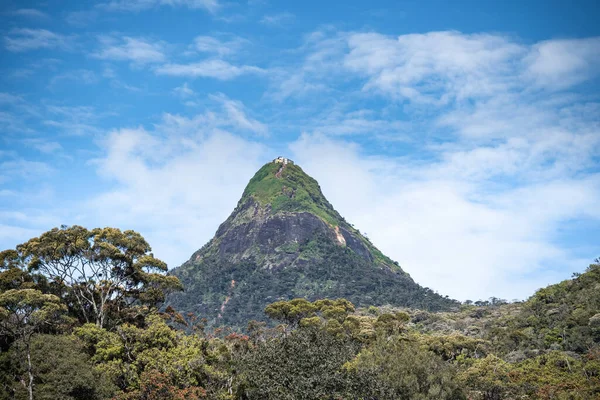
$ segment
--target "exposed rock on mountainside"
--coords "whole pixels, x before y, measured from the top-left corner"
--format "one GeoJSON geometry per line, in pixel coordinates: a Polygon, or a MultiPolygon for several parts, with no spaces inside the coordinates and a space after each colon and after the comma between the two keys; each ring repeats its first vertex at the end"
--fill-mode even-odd
{"type": "Polygon", "coordinates": [[[397,264],[383,254],[364,236],[341,217],[323,195],[318,183],[290,160],[279,158],[262,167],[250,181],[232,214],[218,229],[213,239],[192,255],[189,261],[173,271],[185,286],[185,292],[173,295],[168,301],[180,311],[192,311],[208,319],[214,325],[228,324],[244,326],[249,319],[264,319],[263,309],[268,304],[276,300],[305,297],[310,299],[344,297],[359,305],[384,305],[410,306],[434,310],[450,309],[457,303],[415,283],[397,264]]]}

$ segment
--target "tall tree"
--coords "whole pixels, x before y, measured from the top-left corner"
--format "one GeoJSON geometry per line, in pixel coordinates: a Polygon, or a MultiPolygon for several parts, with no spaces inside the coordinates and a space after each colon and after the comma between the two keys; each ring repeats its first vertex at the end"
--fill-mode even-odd
{"type": "Polygon", "coordinates": [[[12,264],[19,263],[23,269],[39,272],[61,288],[58,294],[65,300],[83,322],[90,322],[104,328],[108,322],[115,324],[125,318],[127,313],[133,310],[137,313],[146,309],[156,308],[163,300],[168,291],[182,289],[178,278],[164,274],[167,270],[166,264],[152,255],[150,246],[140,234],[131,230],[122,231],[115,228],[98,228],[90,230],[80,226],[63,226],[51,230],[18,246],[9,259],[12,264]]]}
{"type": "Polygon", "coordinates": [[[25,353],[26,365],[28,380],[24,385],[27,388],[30,400],[33,400],[33,386],[34,378],[31,357],[31,352],[30,348],[32,335],[45,325],[48,325],[58,321],[60,314],[66,310],[66,306],[60,303],[60,299],[56,296],[50,294],[46,294],[34,289],[11,289],[0,294],[0,334],[11,336],[15,341],[17,348],[25,353]]]}

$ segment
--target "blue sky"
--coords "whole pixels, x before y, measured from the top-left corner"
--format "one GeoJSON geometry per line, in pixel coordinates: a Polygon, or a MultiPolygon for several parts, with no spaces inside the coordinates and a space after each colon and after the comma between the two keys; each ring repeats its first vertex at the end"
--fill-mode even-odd
{"type": "Polygon", "coordinates": [[[490,297],[527,298],[536,288],[571,277],[600,255],[597,240],[600,229],[600,81],[600,9],[595,1],[389,1],[299,2],[199,0],[7,1],[0,4],[0,248],[10,248],[57,225],[112,226],[140,231],[150,242],[156,255],[175,268],[208,240],[234,207],[251,175],[264,163],[280,154],[292,158],[317,180],[334,206],[420,283],[461,300],[490,297]]]}

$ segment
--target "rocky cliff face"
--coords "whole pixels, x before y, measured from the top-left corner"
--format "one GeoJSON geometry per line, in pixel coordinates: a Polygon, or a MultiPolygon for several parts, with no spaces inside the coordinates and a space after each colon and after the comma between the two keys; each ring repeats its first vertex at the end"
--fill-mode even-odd
{"type": "Polygon", "coordinates": [[[296,164],[271,162],[262,167],[250,181],[235,209],[226,221],[220,226],[212,240],[192,255],[189,261],[172,272],[184,282],[185,292],[169,297],[169,303],[181,311],[192,311],[205,318],[213,325],[227,324],[243,326],[251,319],[263,319],[263,309],[269,302],[297,297],[313,299],[328,297],[345,297],[358,305],[380,305],[387,304],[413,306],[438,310],[455,306],[454,302],[418,285],[394,262],[377,250],[370,241],[341,217],[323,195],[317,182],[306,174],[296,164]]]}

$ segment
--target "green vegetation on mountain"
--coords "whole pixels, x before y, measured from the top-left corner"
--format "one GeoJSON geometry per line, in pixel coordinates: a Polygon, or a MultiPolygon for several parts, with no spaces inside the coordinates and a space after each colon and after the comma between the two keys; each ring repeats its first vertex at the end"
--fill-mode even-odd
{"type": "Polygon", "coordinates": [[[265,206],[269,205],[273,214],[280,212],[295,212],[306,211],[318,216],[334,227],[342,223],[346,226],[348,225],[343,219],[333,208],[323,195],[317,181],[306,174],[298,165],[292,164],[283,165],[276,163],[266,163],[249,182],[242,196],[241,203],[250,198],[257,201],[260,205],[265,206]],[[276,176],[280,168],[281,174],[276,176]]]}
{"type": "Polygon", "coordinates": [[[368,247],[375,259],[386,266],[394,268],[397,264],[375,247],[368,238],[363,236],[337,212],[324,196],[317,181],[308,175],[297,164],[287,164],[283,169],[281,164],[275,163],[267,163],[259,170],[249,182],[243,193],[240,204],[251,198],[263,206],[269,206],[273,214],[280,212],[309,212],[317,216],[333,227],[341,226],[353,233],[368,247]],[[276,174],[281,170],[280,176],[276,174]]]}
{"type": "Polygon", "coordinates": [[[311,260],[293,267],[276,270],[264,268],[250,261],[239,263],[219,262],[218,257],[208,257],[191,269],[176,270],[176,274],[186,289],[184,293],[174,293],[169,299],[172,306],[181,311],[197,313],[206,317],[214,316],[216,307],[221,315],[215,322],[220,325],[239,326],[243,327],[250,319],[265,320],[263,309],[270,303],[278,300],[302,297],[313,300],[324,298],[346,298],[360,306],[392,304],[435,310],[447,309],[449,304],[456,304],[436,294],[430,290],[419,287],[408,276],[386,269],[374,268],[373,263],[359,256],[347,248],[337,245],[330,238],[317,236],[314,240],[297,246],[301,259],[311,260]],[[189,299],[198,299],[192,308],[188,305],[189,299]],[[227,300],[225,312],[218,308],[227,300]]]}
{"type": "Polygon", "coordinates": [[[463,305],[460,312],[430,313],[418,310],[411,310],[412,316],[418,329],[424,333],[439,331],[449,334],[459,333],[487,340],[497,354],[520,358],[533,349],[544,351],[557,350],[584,353],[595,346],[600,340],[600,264],[596,263],[589,266],[583,274],[576,274],[573,278],[539,290],[526,301],[512,304],[501,302],[496,305],[489,303],[485,306],[463,305]]]}
{"type": "Polygon", "coordinates": [[[275,301],[303,297],[312,300],[343,297],[360,306],[388,304],[398,306],[416,307],[432,310],[447,310],[458,306],[457,302],[418,285],[394,262],[380,252],[366,237],[344,220],[323,195],[317,182],[296,165],[271,162],[263,166],[249,182],[236,208],[208,244],[192,255],[191,259],[172,272],[185,285],[185,291],[171,295],[167,302],[178,310],[202,314],[212,326],[227,325],[242,327],[251,319],[264,320],[264,306],[275,301]]]}

